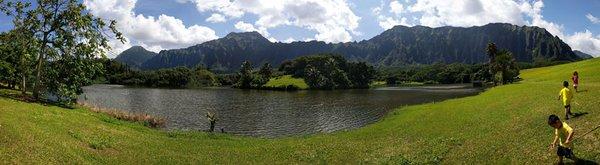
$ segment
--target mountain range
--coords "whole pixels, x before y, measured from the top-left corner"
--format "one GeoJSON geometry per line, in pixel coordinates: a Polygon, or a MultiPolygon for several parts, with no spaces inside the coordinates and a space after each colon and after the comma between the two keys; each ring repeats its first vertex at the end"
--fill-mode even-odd
{"type": "Polygon", "coordinates": [[[594,58],[592,55],[588,54],[585,53],[577,50],[572,51],[579,57],[582,59],[589,59],[594,58]]]}
{"type": "Polygon", "coordinates": [[[408,27],[398,25],[370,39],[357,42],[335,43],[327,43],[319,41],[301,41],[289,43],[271,42],[257,32],[231,33],[222,38],[209,41],[186,48],[161,51],[156,54],[137,46],[123,52],[115,59],[133,67],[147,70],[182,66],[193,67],[201,65],[216,71],[228,72],[238,69],[243,61],[248,60],[255,65],[268,62],[275,66],[279,65],[282,61],[292,59],[300,56],[321,53],[333,53],[340,54],[350,60],[355,61],[364,61],[377,66],[401,66],[413,64],[430,64],[438,62],[449,63],[481,63],[487,61],[487,56],[485,50],[487,44],[491,42],[495,43],[499,49],[506,49],[512,52],[516,60],[520,62],[533,62],[537,60],[564,61],[574,61],[583,59],[572,51],[570,47],[559,38],[542,28],[531,26],[520,26],[502,23],[493,23],[482,26],[466,27],[452,27],[448,26],[435,28],[420,26],[408,27]]]}

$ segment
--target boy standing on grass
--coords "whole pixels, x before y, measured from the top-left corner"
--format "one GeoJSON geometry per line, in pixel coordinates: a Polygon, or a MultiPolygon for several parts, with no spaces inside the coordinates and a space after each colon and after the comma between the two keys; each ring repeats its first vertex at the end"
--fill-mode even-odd
{"type": "Polygon", "coordinates": [[[577,161],[577,160],[572,150],[573,129],[565,122],[561,121],[558,116],[554,115],[550,115],[548,119],[548,124],[555,129],[555,137],[553,141],[550,146],[550,150],[551,149],[557,148],[557,153],[559,164],[562,164],[563,160],[563,157],[565,157],[572,160],[577,161]],[[557,145],[557,141],[558,143],[558,147],[556,147],[557,145]]]}
{"type": "Polygon", "coordinates": [[[570,104],[573,97],[573,95],[569,88],[567,87],[569,86],[568,81],[564,81],[563,84],[563,88],[559,93],[558,101],[562,99],[563,105],[565,109],[565,119],[568,120],[569,120],[569,115],[573,115],[571,112],[571,106],[570,104]]]}

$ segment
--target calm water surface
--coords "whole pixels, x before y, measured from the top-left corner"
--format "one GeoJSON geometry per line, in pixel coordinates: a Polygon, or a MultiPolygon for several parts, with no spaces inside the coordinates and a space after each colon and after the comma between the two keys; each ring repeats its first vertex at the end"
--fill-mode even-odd
{"type": "Polygon", "coordinates": [[[321,91],[298,91],[294,92],[255,90],[243,90],[227,88],[187,89],[169,89],[133,88],[117,85],[92,85],[84,88],[84,94],[79,98],[80,102],[103,108],[115,109],[137,113],[144,113],[163,117],[167,119],[166,129],[195,130],[208,130],[209,122],[205,116],[208,111],[216,113],[218,117],[215,130],[223,130],[228,133],[262,137],[274,137],[323,133],[356,128],[376,122],[392,109],[405,105],[410,105],[474,95],[482,90],[456,85],[421,87],[388,87],[373,89],[321,91]]]}

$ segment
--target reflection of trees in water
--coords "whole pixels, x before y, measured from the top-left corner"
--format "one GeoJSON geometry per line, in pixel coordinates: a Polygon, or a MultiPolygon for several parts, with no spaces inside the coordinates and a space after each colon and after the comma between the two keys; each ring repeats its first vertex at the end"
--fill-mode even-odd
{"type": "MultiPolygon", "coordinates": [[[[352,90],[330,91],[301,91],[293,92],[223,89],[178,90],[166,89],[131,88],[117,88],[97,89],[91,88],[87,99],[103,106],[116,106],[128,111],[162,116],[168,119],[167,127],[170,129],[205,130],[209,129],[209,122],[206,116],[206,111],[214,112],[219,119],[215,126],[215,131],[219,131],[222,127],[227,133],[270,137],[287,135],[310,134],[320,132],[330,132],[342,129],[356,128],[377,121],[388,111],[399,106],[427,102],[449,98],[471,95],[475,93],[461,92],[436,92],[396,90],[352,90]]],[[[100,86],[96,88],[106,88],[100,86]]]]}

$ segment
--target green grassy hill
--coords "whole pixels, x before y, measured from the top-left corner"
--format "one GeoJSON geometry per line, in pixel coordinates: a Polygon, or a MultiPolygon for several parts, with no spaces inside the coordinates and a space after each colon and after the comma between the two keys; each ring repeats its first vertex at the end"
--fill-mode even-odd
{"type": "MultiPolygon", "coordinates": [[[[549,114],[563,114],[561,104],[556,99],[563,80],[568,80],[573,70],[579,71],[582,92],[576,94],[572,111],[589,113],[567,121],[576,131],[575,137],[600,123],[600,58],[562,65],[522,71],[523,82],[492,88],[480,95],[428,104],[398,108],[378,123],[347,132],[275,139],[264,139],[223,135],[214,135],[198,132],[168,132],[147,128],[140,124],[121,121],[83,109],[70,110],[57,107],[20,102],[7,98],[0,98],[0,163],[61,163],[117,163],[121,164],[164,163],[271,163],[281,164],[289,162],[314,163],[439,163],[467,163],[471,164],[488,163],[496,164],[519,163],[549,164],[555,161],[554,154],[546,149],[553,137],[553,130],[545,123],[549,114]]],[[[574,141],[575,153],[581,158],[600,162],[600,130],[574,141]]],[[[4,90],[4,94],[15,92],[4,90]]]]}
{"type": "Polygon", "coordinates": [[[305,79],[299,78],[294,78],[290,75],[285,75],[279,77],[271,78],[264,86],[268,88],[281,88],[285,89],[286,87],[291,85],[296,87],[301,90],[308,89],[309,87],[304,80],[305,79]]]}

